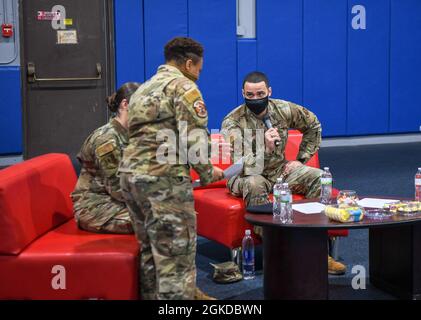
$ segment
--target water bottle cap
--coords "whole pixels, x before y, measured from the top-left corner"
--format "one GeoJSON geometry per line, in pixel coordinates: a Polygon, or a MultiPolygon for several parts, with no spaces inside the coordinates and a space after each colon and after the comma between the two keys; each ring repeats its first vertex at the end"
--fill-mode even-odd
{"type": "Polygon", "coordinates": [[[328,167],[324,167],[324,170],[327,171],[331,168],[328,167]]]}
{"type": "Polygon", "coordinates": [[[417,169],[419,170],[417,171],[421,171],[421,167],[417,169]]]}
{"type": "Polygon", "coordinates": [[[246,231],[245,229],[245,234],[246,236],[250,236],[251,234],[251,230],[247,229],[246,231]]]}
{"type": "Polygon", "coordinates": [[[282,183],[282,178],[277,178],[277,183],[282,183]]]}

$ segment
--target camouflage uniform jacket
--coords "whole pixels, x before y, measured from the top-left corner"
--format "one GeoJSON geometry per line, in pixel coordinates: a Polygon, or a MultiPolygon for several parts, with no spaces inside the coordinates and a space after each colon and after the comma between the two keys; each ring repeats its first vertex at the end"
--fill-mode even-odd
{"type": "Polygon", "coordinates": [[[197,143],[195,135],[189,134],[195,129],[199,129],[202,134],[198,144],[203,146],[208,152],[210,147],[209,131],[207,129],[208,115],[202,96],[196,84],[184,76],[176,67],[168,65],[161,65],[154,76],[143,84],[139,88],[131,97],[129,108],[129,145],[125,150],[119,172],[153,176],[180,177],[190,177],[190,166],[192,166],[200,176],[202,185],[212,181],[213,168],[207,155],[199,163],[191,162],[186,153],[191,147],[197,143]],[[167,154],[172,154],[167,159],[172,161],[164,161],[167,154]]]}
{"type": "Polygon", "coordinates": [[[120,180],[117,174],[119,163],[121,159],[123,150],[128,145],[128,135],[127,131],[117,120],[113,118],[105,125],[95,130],[85,141],[77,157],[82,166],[81,172],[75,189],[72,195],[73,202],[76,204],[75,208],[85,207],[84,204],[89,205],[90,200],[103,196],[111,197],[117,201],[124,202],[120,186],[120,180]]]}
{"type": "MultiPolygon", "coordinates": [[[[274,128],[277,128],[281,139],[280,144],[271,155],[265,151],[262,154],[264,164],[260,174],[274,183],[277,177],[279,177],[287,161],[285,158],[285,148],[288,136],[288,129],[297,129],[303,133],[303,137],[297,157],[298,161],[305,163],[318,151],[321,141],[321,126],[316,116],[310,111],[303,107],[293,103],[277,99],[269,99],[268,112],[269,117],[274,128]]],[[[224,118],[222,126],[222,133],[227,141],[230,141],[233,145],[236,157],[241,156],[242,150],[238,148],[242,144],[235,143],[236,139],[241,139],[245,138],[244,144],[250,143],[254,154],[256,151],[256,130],[260,129],[263,134],[267,129],[263,121],[259,119],[243,104],[232,111],[224,118]],[[252,129],[252,133],[249,140],[243,129],[252,129]]],[[[249,175],[246,170],[257,163],[256,156],[247,158],[244,165],[243,176],[249,175]]],[[[258,144],[264,145],[264,136],[258,144]]]]}

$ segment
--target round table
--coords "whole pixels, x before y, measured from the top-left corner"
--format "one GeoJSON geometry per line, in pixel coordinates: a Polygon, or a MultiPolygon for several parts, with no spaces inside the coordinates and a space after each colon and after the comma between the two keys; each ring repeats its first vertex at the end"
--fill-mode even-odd
{"type": "MultiPolygon", "coordinates": [[[[246,212],[245,218],[249,223],[263,227],[263,248],[264,292],[265,299],[328,299],[328,275],[327,271],[328,243],[327,230],[338,229],[369,229],[369,248],[370,282],[375,286],[390,293],[402,298],[413,299],[421,298],[421,214],[410,216],[397,215],[380,220],[365,217],[361,222],[342,223],[329,220],[323,213],[315,214],[304,214],[294,210],[292,223],[283,224],[273,218],[272,214],[258,214],[246,212]]],[[[318,202],[318,199],[306,199],[294,203],[318,202]]],[[[387,197],[376,197],[371,198],[389,199],[387,197]]],[[[409,200],[393,197],[398,200],[409,200]]]]}

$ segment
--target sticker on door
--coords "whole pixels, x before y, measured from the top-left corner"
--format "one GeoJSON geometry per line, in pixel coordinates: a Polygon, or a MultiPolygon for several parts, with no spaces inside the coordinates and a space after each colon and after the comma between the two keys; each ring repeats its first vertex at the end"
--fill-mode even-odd
{"type": "Polygon", "coordinates": [[[60,20],[60,12],[52,12],[42,11],[38,11],[37,14],[37,20],[43,21],[47,21],[60,20]]]}
{"type": "Polygon", "coordinates": [[[66,44],[77,44],[78,42],[77,35],[77,31],[75,30],[58,30],[57,33],[57,44],[61,44],[59,45],[66,44]]]}

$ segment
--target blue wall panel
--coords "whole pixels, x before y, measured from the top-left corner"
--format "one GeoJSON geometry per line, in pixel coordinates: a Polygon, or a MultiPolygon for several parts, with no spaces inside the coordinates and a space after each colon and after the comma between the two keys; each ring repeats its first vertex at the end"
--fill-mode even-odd
{"type": "Polygon", "coordinates": [[[237,49],[236,26],[236,2],[232,0],[228,1],[224,0],[191,0],[188,5],[189,9],[189,36],[190,36],[203,44],[205,48],[203,72],[198,83],[204,97],[209,113],[209,129],[219,129],[224,116],[231,110],[237,106],[237,97],[238,93],[237,82],[237,49]]]}
{"type": "Polygon", "coordinates": [[[237,104],[239,105],[243,103],[244,99],[242,95],[242,84],[244,79],[247,74],[257,69],[257,41],[250,39],[242,39],[237,41],[237,53],[238,75],[238,100],[237,104]]]}
{"type": "Polygon", "coordinates": [[[392,0],[391,11],[391,80],[390,84],[391,88],[390,129],[391,132],[411,132],[420,130],[421,122],[421,83],[420,79],[421,69],[421,1],[417,0],[392,0]]]}
{"type": "Polygon", "coordinates": [[[2,67],[0,70],[0,102],[1,100],[0,109],[0,154],[18,154],[22,153],[22,123],[21,100],[21,92],[20,71],[20,67],[2,67]]]}
{"type": "Polygon", "coordinates": [[[258,69],[267,74],[270,80],[273,92],[273,97],[292,101],[296,103],[302,103],[302,36],[302,0],[285,0],[281,1],[267,0],[256,0],[257,20],[257,49],[258,69]]]}
{"type": "Polygon", "coordinates": [[[347,0],[304,0],[304,80],[303,105],[313,111],[318,117],[321,122],[324,136],[346,135],[346,84],[347,42],[347,0]]]}
{"type": "Polygon", "coordinates": [[[117,88],[126,82],[133,82],[131,81],[143,82],[145,73],[144,58],[143,5],[143,0],[115,0],[115,36],[116,58],[116,84],[117,88]]]}
{"type": "Polygon", "coordinates": [[[167,42],[174,37],[179,36],[188,36],[188,0],[144,0],[144,20],[145,26],[144,30],[145,34],[145,63],[146,79],[150,78],[156,71],[158,66],[165,62],[164,55],[164,47],[167,42]]]}
{"type": "Polygon", "coordinates": [[[348,118],[348,129],[347,133],[351,135],[387,133],[389,124],[389,63],[390,9],[390,1],[386,0],[350,0],[348,10],[349,14],[348,29],[348,108],[347,112],[348,118]],[[351,21],[354,16],[351,12],[354,5],[361,5],[365,6],[367,23],[365,30],[361,29],[355,30],[352,28],[351,21]]]}
{"type": "MultiPolygon", "coordinates": [[[[157,67],[164,62],[163,46],[172,37],[189,35],[205,44],[205,65],[199,84],[209,109],[209,128],[219,128],[223,117],[243,100],[241,93],[241,83],[246,73],[256,69],[266,72],[270,78],[275,97],[300,103],[316,113],[322,123],[324,136],[354,135],[383,133],[418,132],[421,125],[421,82],[419,78],[421,71],[421,0],[257,0],[257,40],[236,39],[235,0],[115,0],[116,57],[116,80],[118,86],[127,81],[143,81],[155,73],[157,67]],[[365,5],[367,12],[367,30],[355,30],[351,29],[352,5],[365,5]]],[[[0,154],[14,154],[22,152],[21,95],[20,72],[19,67],[0,67],[0,98],[3,103],[0,107],[0,154]]]]}

